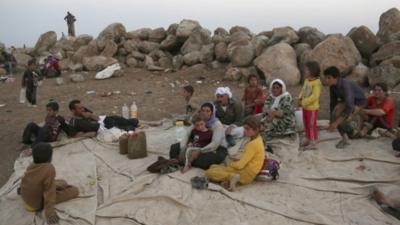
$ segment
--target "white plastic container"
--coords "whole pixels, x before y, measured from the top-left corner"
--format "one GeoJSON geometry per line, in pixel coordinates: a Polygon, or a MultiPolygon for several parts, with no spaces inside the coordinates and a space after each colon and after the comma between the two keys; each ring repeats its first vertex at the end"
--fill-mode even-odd
{"type": "Polygon", "coordinates": [[[177,121],[176,124],[175,130],[176,140],[177,142],[181,142],[183,139],[185,135],[185,130],[183,121],[177,121]]]}
{"type": "Polygon", "coordinates": [[[129,109],[127,105],[125,103],[122,108],[122,117],[126,119],[129,119],[129,109]]]}
{"type": "Polygon", "coordinates": [[[130,117],[133,118],[137,119],[138,117],[138,109],[135,101],[133,101],[132,105],[130,107],[130,117]]]}
{"type": "Polygon", "coordinates": [[[303,112],[302,108],[299,108],[299,109],[295,111],[295,115],[296,129],[299,133],[300,132],[304,131],[303,116],[303,112]]]}
{"type": "Polygon", "coordinates": [[[26,88],[21,88],[19,96],[19,103],[24,104],[26,101],[26,88]]]}

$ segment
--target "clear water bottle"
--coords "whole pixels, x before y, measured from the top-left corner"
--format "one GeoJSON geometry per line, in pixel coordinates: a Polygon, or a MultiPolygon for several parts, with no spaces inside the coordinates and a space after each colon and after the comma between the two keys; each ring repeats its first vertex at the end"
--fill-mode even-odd
{"type": "Polygon", "coordinates": [[[127,105],[125,103],[122,108],[122,117],[126,119],[129,119],[129,109],[127,105]]]}
{"type": "Polygon", "coordinates": [[[130,117],[133,118],[137,119],[138,117],[138,109],[135,101],[134,100],[130,108],[130,117]]]}
{"type": "Polygon", "coordinates": [[[175,125],[176,125],[175,129],[175,133],[177,142],[181,142],[184,138],[185,134],[185,130],[183,121],[177,121],[175,125]]]}

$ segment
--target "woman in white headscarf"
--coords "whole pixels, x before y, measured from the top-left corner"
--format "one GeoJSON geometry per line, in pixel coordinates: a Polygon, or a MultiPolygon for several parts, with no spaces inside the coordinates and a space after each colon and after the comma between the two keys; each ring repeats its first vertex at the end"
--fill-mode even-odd
{"type": "Polygon", "coordinates": [[[295,124],[295,110],[292,97],[289,92],[286,91],[286,86],[284,82],[279,79],[274,79],[270,84],[270,94],[266,100],[264,107],[263,113],[264,115],[262,120],[265,129],[264,132],[264,140],[268,140],[274,137],[281,136],[290,135],[296,133],[295,124]]]}

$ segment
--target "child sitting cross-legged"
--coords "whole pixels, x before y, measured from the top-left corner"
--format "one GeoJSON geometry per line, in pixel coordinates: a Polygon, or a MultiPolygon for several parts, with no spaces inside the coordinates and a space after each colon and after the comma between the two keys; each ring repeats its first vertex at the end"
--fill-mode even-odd
{"type": "Polygon", "coordinates": [[[67,184],[65,180],[55,180],[56,174],[55,169],[51,162],[53,149],[50,144],[41,142],[35,145],[32,150],[33,162],[27,169],[21,181],[21,185],[18,191],[22,198],[26,210],[32,212],[38,211],[44,209],[46,220],[48,224],[54,224],[58,223],[59,219],[54,207],[55,204],[69,200],[78,197],[79,193],[78,188],[67,184]]]}
{"type": "Polygon", "coordinates": [[[187,171],[191,168],[191,163],[199,156],[201,148],[207,146],[212,140],[213,132],[206,127],[206,122],[200,117],[201,116],[197,114],[193,116],[192,121],[194,127],[189,136],[188,142],[188,146],[186,150],[187,151],[181,151],[179,157],[179,161],[184,163],[184,167],[182,170],[183,173],[187,171]]]}
{"type": "Polygon", "coordinates": [[[226,189],[230,191],[235,191],[237,183],[244,185],[252,182],[260,171],[263,165],[265,157],[264,146],[262,138],[259,133],[260,127],[260,122],[256,117],[252,116],[247,118],[246,118],[243,124],[244,130],[244,136],[251,138],[244,146],[244,150],[241,159],[234,161],[228,162],[227,166],[219,165],[213,165],[205,172],[205,176],[209,178],[212,181],[217,182],[221,182],[226,189]]]}

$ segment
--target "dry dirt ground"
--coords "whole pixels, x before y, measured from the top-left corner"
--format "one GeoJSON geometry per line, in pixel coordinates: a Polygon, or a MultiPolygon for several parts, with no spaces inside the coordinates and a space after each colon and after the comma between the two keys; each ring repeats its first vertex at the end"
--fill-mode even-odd
{"type": "MultiPolygon", "coordinates": [[[[26,124],[31,121],[39,123],[43,121],[46,113],[45,106],[49,99],[54,99],[60,103],[60,114],[68,119],[70,115],[68,108],[68,102],[73,99],[79,99],[89,108],[97,114],[105,114],[109,115],[116,114],[120,115],[124,103],[130,104],[135,100],[138,106],[139,119],[148,120],[158,120],[164,118],[171,118],[172,114],[184,112],[181,86],[187,81],[195,87],[194,101],[200,103],[205,101],[214,100],[214,92],[217,86],[230,86],[235,97],[241,98],[244,87],[237,82],[221,81],[225,70],[219,69],[215,70],[203,71],[189,69],[171,73],[154,73],[141,69],[126,69],[123,77],[117,77],[104,80],[95,80],[93,73],[86,75],[83,83],[70,83],[68,73],[62,74],[65,84],[57,87],[55,79],[46,79],[38,89],[38,108],[32,108],[18,102],[22,73],[16,74],[16,81],[12,83],[0,83],[0,104],[7,104],[0,108],[0,177],[0,187],[5,183],[13,171],[13,165],[20,152],[18,149],[21,145],[22,132],[26,124]],[[120,93],[105,97],[100,96],[104,92],[112,92],[120,90],[120,93]],[[96,94],[88,94],[87,91],[94,91],[96,94]]],[[[321,99],[321,109],[319,118],[327,118],[329,105],[328,91],[325,87],[321,99]]],[[[300,86],[288,87],[293,96],[298,96],[300,86]]]]}

